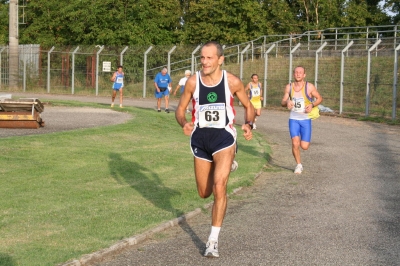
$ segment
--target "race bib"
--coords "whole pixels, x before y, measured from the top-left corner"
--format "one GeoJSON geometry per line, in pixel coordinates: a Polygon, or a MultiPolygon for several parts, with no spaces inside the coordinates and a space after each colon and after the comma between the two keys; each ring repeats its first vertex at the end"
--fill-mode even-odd
{"type": "Polygon", "coordinates": [[[202,128],[225,128],[226,124],[226,111],[225,104],[223,103],[214,103],[210,104],[202,105],[199,108],[199,127],[202,128]]]}
{"type": "Polygon", "coordinates": [[[294,112],[298,112],[303,113],[305,112],[305,102],[303,97],[299,98],[293,98],[294,105],[293,110],[294,112]]]}
{"type": "Polygon", "coordinates": [[[116,83],[123,83],[123,78],[122,77],[118,77],[116,81],[116,83]]]}
{"type": "Polygon", "coordinates": [[[256,89],[252,89],[252,95],[255,96],[260,96],[260,88],[254,88],[256,89]]]}

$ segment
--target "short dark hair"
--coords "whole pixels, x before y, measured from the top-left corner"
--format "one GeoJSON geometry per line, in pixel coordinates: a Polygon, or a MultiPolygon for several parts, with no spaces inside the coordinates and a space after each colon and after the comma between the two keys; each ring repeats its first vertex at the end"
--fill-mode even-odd
{"type": "Polygon", "coordinates": [[[123,66],[121,65],[119,65],[118,64],[117,69],[119,68],[123,68],[123,66]]]}
{"type": "Polygon", "coordinates": [[[220,57],[224,55],[224,52],[222,47],[221,44],[220,44],[216,41],[209,41],[203,45],[203,47],[214,46],[217,48],[217,56],[220,57]]]}
{"type": "Polygon", "coordinates": [[[303,68],[305,74],[306,72],[306,70],[304,66],[300,65],[296,66],[293,70],[293,72],[294,72],[296,68],[303,68]]]}
{"type": "Polygon", "coordinates": [[[258,74],[252,74],[251,77],[252,78],[255,76],[257,76],[258,78],[258,74]]]}

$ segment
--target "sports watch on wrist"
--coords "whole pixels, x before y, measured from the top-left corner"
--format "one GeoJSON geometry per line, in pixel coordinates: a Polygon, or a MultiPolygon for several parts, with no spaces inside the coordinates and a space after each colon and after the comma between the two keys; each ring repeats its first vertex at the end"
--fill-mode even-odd
{"type": "Polygon", "coordinates": [[[248,121],[244,124],[248,124],[250,127],[252,131],[253,128],[253,122],[248,121]]]}

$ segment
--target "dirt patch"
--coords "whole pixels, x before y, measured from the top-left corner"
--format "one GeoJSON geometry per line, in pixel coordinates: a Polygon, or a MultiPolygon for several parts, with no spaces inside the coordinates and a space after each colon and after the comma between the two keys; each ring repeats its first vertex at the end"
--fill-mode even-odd
{"type": "Polygon", "coordinates": [[[45,111],[41,114],[42,118],[45,122],[45,126],[38,129],[18,129],[0,128],[0,138],[15,136],[19,136],[43,134],[77,129],[119,124],[123,123],[133,117],[129,114],[108,109],[101,109],[85,107],[50,107],[46,106],[45,111]]]}

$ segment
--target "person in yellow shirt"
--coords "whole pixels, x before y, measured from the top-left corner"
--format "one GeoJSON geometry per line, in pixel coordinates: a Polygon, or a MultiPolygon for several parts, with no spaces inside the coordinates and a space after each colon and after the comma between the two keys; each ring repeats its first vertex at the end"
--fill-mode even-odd
{"type": "Polygon", "coordinates": [[[262,88],[262,84],[258,81],[258,75],[256,74],[252,74],[251,78],[251,82],[248,83],[245,89],[245,90],[248,94],[250,101],[253,105],[255,110],[255,118],[253,122],[253,129],[256,129],[256,124],[255,124],[257,117],[261,115],[261,111],[262,105],[261,101],[263,100],[262,94],[263,92],[262,88]]]}

